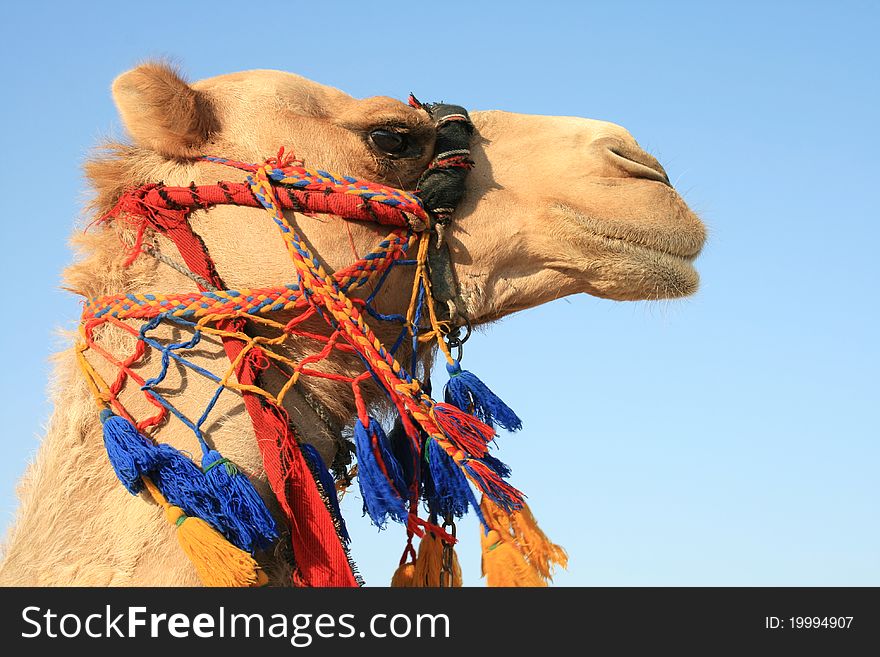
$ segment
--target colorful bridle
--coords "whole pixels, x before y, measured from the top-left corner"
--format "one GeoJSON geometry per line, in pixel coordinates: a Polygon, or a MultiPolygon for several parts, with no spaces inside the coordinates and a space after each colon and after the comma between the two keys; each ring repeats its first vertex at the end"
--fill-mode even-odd
{"type": "Polygon", "coordinates": [[[497,425],[515,431],[521,420],[472,374],[461,369],[448,344],[455,344],[456,308],[452,297],[433,292],[443,231],[463,193],[465,176],[472,165],[467,149],[472,128],[466,111],[453,105],[419,106],[430,112],[437,125],[437,153],[413,193],[305,166],[282,153],[259,166],[210,156],[199,159],[246,171],[247,181],[183,187],[150,184],[126,192],[103,220],[126,221],[136,229],[126,265],[147,252],[195,281],[200,291],[175,294],[120,294],[90,299],[84,303],[77,360],[102,410],[105,446],[116,474],[133,495],[146,489],[178,528],[177,535],[206,585],[259,585],[267,581],[253,556],[275,544],[281,531],[245,473],[213,448],[203,428],[223,390],[239,393],[251,420],[267,477],[290,533],[294,584],[309,586],[353,586],[361,583],[347,550],[349,539],[339,507],[336,486],[349,483],[337,467],[337,484],[318,452],[300,436],[284,409],[284,399],[303,377],[317,377],[351,387],[357,412],[353,430],[356,471],[365,511],[380,528],[390,519],[406,525],[407,543],[395,585],[449,585],[460,581],[450,548],[456,539],[446,529],[473,507],[483,526],[484,566],[491,584],[545,584],[553,562],[564,563],[564,552],[545,538],[524,506],[523,495],[506,481],[510,471],[488,451],[497,425]],[[256,289],[228,289],[189,220],[192,212],[222,205],[263,207],[279,230],[297,275],[290,284],[256,289]],[[339,272],[328,273],[283,211],[330,215],[389,226],[390,232],[373,250],[339,272]],[[160,392],[171,365],[210,380],[216,387],[199,418],[190,418],[160,392]],[[433,342],[445,355],[451,377],[445,389],[446,402],[436,402],[417,376],[421,345],[433,342]],[[394,268],[406,266],[415,268],[409,306],[404,314],[378,312],[373,303],[394,268]],[[153,440],[172,415],[193,431],[202,449],[200,465],[170,445],[153,440]],[[362,388],[368,380],[376,383],[398,415],[390,437],[372,416],[362,388]],[[211,372],[187,356],[207,336],[221,342],[230,363],[222,374],[211,372]],[[120,399],[124,389],[135,384],[156,412],[135,419],[120,399]],[[110,352],[100,338],[106,330],[122,331],[134,338],[134,350],[123,357],[110,352]],[[336,353],[360,360],[365,371],[349,377],[320,364],[336,353]],[[373,321],[399,325],[398,339],[387,347],[371,329],[373,321]],[[147,240],[151,232],[163,235],[175,245],[181,261],[162,253],[147,240]],[[159,372],[147,380],[138,370],[150,354],[159,355],[159,372]],[[312,341],[316,348],[298,360],[287,348],[294,341],[312,341]],[[104,379],[87,354],[99,356],[116,371],[115,379],[104,379]],[[271,390],[264,378],[268,370],[282,374],[283,385],[271,390]],[[175,341],[158,333],[161,326],[190,337],[175,341]],[[405,342],[412,351],[406,366],[396,358],[405,342]],[[418,557],[412,545],[414,535],[422,538],[418,557]],[[420,500],[425,502],[428,519],[419,518],[420,500]],[[482,504],[476,501],[471,486],[485,495],[482,504]],[[428,563],[437,562],[443,573],[433,572],[428,563]],[[316,332],[316,320],[327,328],[316,332]]]}

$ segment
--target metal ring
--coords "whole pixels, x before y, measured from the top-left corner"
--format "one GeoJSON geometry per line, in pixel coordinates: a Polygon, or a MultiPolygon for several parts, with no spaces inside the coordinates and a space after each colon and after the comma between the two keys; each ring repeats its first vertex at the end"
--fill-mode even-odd
{"type": "Polygon", "coordinates": [[[462,326],[456,327],[453,331],[446,335],[445,339],[447,346],[450,350],[457,350],[457,356],[454,360],[461,361],[463,354],[463,344],[472,336],[472,327],[470,322],[466,317],[463,326],[465,329],[465,333],[464,337],[459,336],[462,326]]]}
{"type": "Polygon", "coordinates": [[[458,353],[452,354],[454,360],[458,362],[462,361],[463,353],[463,346],[460,340],[455,340],[453,341],[447,340],[447,347],[451,352],[455,351],[458,353]]]}
{"type": "MultiPolygon", "coordinates": [[[[454,549],[452,545],[444,541],[442,549],[440,577],[439,578],[439,586],[443,588],[453,586],[454,576],[454,549]]],[[[454,538],[456,538],[456,526],[453,515],[446,515],[442,527],[444,531],[450,528],[452,532],[446,531],[454,538]]]]}
{"type": "Polygon", "coordinates": [[[460,335],[462,327],[461,326],[457,326],[451,331],[444,336],[446,339],[446,345],[451,348],[455,347],[459,347],[470,339],[472,330],[470,321],[466,319],[463,325],[465,330],[464,337],[460,335]]]}
{"type": "Polygon", "coordinates": [[[465,336],[462,340],[462,344],[466,342],[470,338],[472,334],[472,327],[471,323],[469,319],[465,318],[465,327],[466,331],[465,336]]]}

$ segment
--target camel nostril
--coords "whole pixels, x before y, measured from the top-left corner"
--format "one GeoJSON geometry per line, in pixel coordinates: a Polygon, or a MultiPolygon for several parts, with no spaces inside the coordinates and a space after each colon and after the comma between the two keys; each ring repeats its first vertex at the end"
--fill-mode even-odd
{"type": "Polygon", "coordinates": [[[616,144],[608,147],[608,151],[617,166],[623,169],[629,176],[654,180],[672,186],[665,170],[657,159],[637,147],[630,146],[625,144],[616,144]]]}

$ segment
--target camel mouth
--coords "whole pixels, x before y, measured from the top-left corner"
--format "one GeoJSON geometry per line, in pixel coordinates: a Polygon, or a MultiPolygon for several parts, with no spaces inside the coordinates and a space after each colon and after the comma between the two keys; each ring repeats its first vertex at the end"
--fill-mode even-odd
{"type": "Polygon", "coordinates": [[[702,224],[690,210],[680,206],[672,209],[673,219],[652,227],[635,225],[630,221],[624,222],[607,219],[599,219],[565,204],[556,204],[552,211],[555,216],[578,226],[580,230],[588,232],[591,237],[606,241],[610,245],[626,245],[633,248],[666,255],[690,263],[698,257],[705,242],[705,231],[702,224]]]}
{"type": "Polygon", "coordinates": [[[618,300],[638,300],[685,297],[695,293],[699,286],[699,275],[694,263],[701,251],[705,240],[705,230],[694,214],[681,203],[666,207],[665,220],[639,226],[634,223],[594,217],[569,206],[557,205],[553,208],[554,217],[561,220],[554,231],[555,236],[564,240],[578,251],[589,256],[592,265],[583,273],[588,294],[618,300]]]}
{"type": "Polygon", "coordinates": [[[647,244],[637,240],[630,239],[599,233],[591,232],[592,236],[611,246],[613,251],[619,249],[612,248],[618,245],[625,249],[637,252],[641,251],[647,254],[651,254],[668,257],[678,262],[692,266],[699,253],[683,253],[679,252],[678,245],[655,245],[647,244]]]}

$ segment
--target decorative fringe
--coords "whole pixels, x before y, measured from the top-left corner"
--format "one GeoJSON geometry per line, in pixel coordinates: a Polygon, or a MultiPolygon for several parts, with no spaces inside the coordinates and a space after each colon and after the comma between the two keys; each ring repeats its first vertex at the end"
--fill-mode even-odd
{"type": "Polygon", "coordinates": [[[246,552],[234,546],[208,524],[199,518],[186,515],[182,509],[168,502],[149,478],[144,477],[143,481],[155,501],[164,508],[167,520],[177,528],[176,535],[182,548],[194,566],[203,584],[212,587],[251,587],[262,586],[268,583],[268,578],[253,558],[246,552]]]}
{"type": "Polygon", "coordinates": [[[350,542],[350,538],[342,514],[337,493],[335,481],[332,475],[327,468],[320,454],[315,447],[308,443],[300,443],[300,448],[310,466],[312,471],[317,475],[325,494],[329,501],[336,518],[338,520],[341,537],[345,542],[350,542]]]}
{"type": "Polygon", "coordinates": [[[154,468],[156,460],[156,446],[139,432],[129,420],[114,414],[108,409],[103,409],[100,415],[103,431],[103,438],[108,457],[116,475],[130,493],[136,496],[143,488],[141,474],[154,468]]]}
{"type": "Polygon", "coordinates": [[[424,491],[431,496],[428,500],[429,510],[439,516],[444,517],[453,516],[461,518],[468,510],[469,492],[469,484],[462,471],[432,437],[427,439],[425,457],[429,466],[430,477],[432,485],[424,491]]]}
{"type": "Polygon", "coordinates": [[[263,500],[254,488],[247,476],[240,471],[238,467],[215,450],[209,450],[204,453],[202,460],[202,469],[218,499],[223,514],[234,528],[240,541],[239,546],[250,552],[268,548],[278,537],[277,527],[263,500]]]}
{"type": "Polygon", "coordinates": [[[485,495],[480,505],[483,516],[491,530],[487,533],[481,531],[481,540],[483,548],[483,571],[489,586],[545,586],[552,578],[553,564],[566,568],[568,559],[565,550],[552,542],[540,528],[529,508],[524,504],[520,510],[508,515],[485,495]]]}
{"type": "Polygon", "coordinates": [[[201,470],[186,456],[169,445],[155,443],[140,433],[130,421],[105,409],[101,413],[105,446],[112,466],[123,485],[133,494],[137,494],[143,490],[142,477],[148,474],[172,504],[182,508],[189,514],[208,519],[216,527],[221,527],[219,502],[201,470]]]}
{"type": "Polygon", "coordinates": [[[487,453],[479,459],[502,478],[506,479],[511,476],[511,469],[499,459],[487,452],[487,453]]]}
{"type": "Polygon", "coordinates": [[[523,550],[532,566],[548,581],[552,580],[554,563],[564,569],[568,566],[568,557],[566,551],[560,546],[552,542],[540,528],[534,516],[526,504],[521,509],[510,516],[512,534],[523,550]]]}
{"type": "Polygon", "coordinates": [[[413,576],[413,587],[439,587],[442,556],[443,542],[435,537],[432,533],[427,532],[420,541],[413,576]]]}
{"type": "MultiPolygon", "coordinates": [[[[148,476],[171,505],[180,507],[187,516],[200,518],[216,529],[239,548],[248,550],[271,543],[270,534],[278,532],[274,528],[274,522],[263,507],[272,527],[264,522],[262,528],[249,526],[238,514],[242,509],[234,501],[241,498],[240,489],[229,495],[219,495],[224,486],[213,486],[204,472],[185,455],[168,444],[156,444],[141,434],[130,421],[105,409],[101,414],[105,444],[110,462],[120,480],[129,492],[136,495],[143,490],[143,479],[148,476]]],[[[215,472],[215,479],[223,474],[215,472]]],[[[237,475],[233,479],[247,479],[237,475]]]]}
{"type": "Polygon", "coordinates": [[[487,451],[485,455],[480,457],[480,460],[484,463],[502,479],[508,479],[510,476],[510,467],[500,459],[494,457],[487,451]]]}
{"type": "MultiPolygon", "coordinates": [[[[415,562],[413,576],[413,587],[430,587],[435,588],[440,587],[440,582],[444,544],[441,539],[429,532],[424,535],[419,544],[418,555],[415,562]]],[[[462,578],[460,565],[453,547],[453,562],[452,587],[462,587],[462,578]]]]}
{"type": "Polygon", "coordinates": [[[395,459],[399,463],[407,491],[418,483],[417,477],[420,459],[420,454],[416,451],[413,440],[408,436],[402,422],[398,416],[388,436],[388,441],[395,459]]]}
{"type": "Polygon", "coordinates": [[[415,563],[411,561],[408,561],[398,566],[391,580],[391,587],[396,588],[409,588],[414,586],[415,563]]]}
{"type": "Polygon", "coordinates": [[[487,445],[495,436],[495,430],[471,415],[453,405],[444,403],[436,403],[433,408],[433,416],[447,439],[468,456],[478,458],[486,454],[487,450],[487,445]]]}
{"type": "Polygon", "coordinates": [[[355,424],[354,432],[356,452],[358,463],[358,480],[364,503],[364,512],[368,514],[375,525],[381,528],[385,526],[389,517],[400,523],[405,523],[407,518],[405,499],[408,495],[400,466],[394,458],[383,429],[375,419],[370,418],[366,428],[359,417],[355,424]]]}
{"type": "Polygon", "coordinates": [[[482,562],[482,574],[486,578],[488,587],[547,587],[547,582],[539,576],[536,570],[531,567],[517,547],[510,540],[505,540],[499,532],[493,529],[486,533],[481,530],[482,562]]]}
{"type": "Polygon", "coordinates": [[[503,480],[499,473],[481,459],[466,459],[460,464],[471,480],[482,493],[507,512],[512,512],[521,508],[524,504],[524,497],[523,493],[503,480]]]}
{"type": "Polygon", "coordinates": [[[469,371],[462,370],[458,361],[446,365],[450,378],[444,389],[444,395],[446,402],[455,405],[460,409],[473,415],[492,428],[497,424],[509,431],[516,431],[522,429],[522,422],[513,410],[508,406],[477,377],[469,371]]]}

